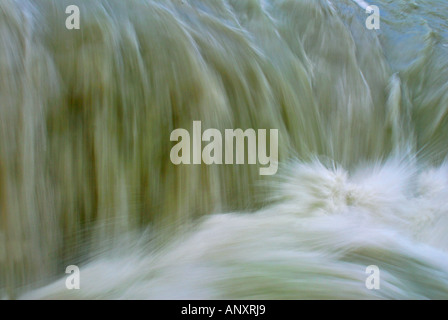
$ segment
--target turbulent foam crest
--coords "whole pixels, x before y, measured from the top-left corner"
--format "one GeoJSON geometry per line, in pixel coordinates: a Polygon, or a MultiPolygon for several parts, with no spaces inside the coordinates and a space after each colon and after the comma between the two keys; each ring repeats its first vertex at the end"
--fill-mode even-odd
{"type": "MultiPolygon", "coordinates": [[[[403,180],[394,180],[394,173],[403,178],[400,167],[385,165],[351,181],[341,169],[329,170],[319,163],[295,165],[288,169],[291,176],[290,181],[282,185],[285,198],[278,203],[256,213],[230,213],[210,216],[179,239],[157,250],[136,246],[132,248],[132,254],[113,254],[112,258],[98,259],[84,267],[82,290],[67,291],[64,287],[64,279],[47,287],[25,295],[23,299],[40,298],[51,298],[178,299],[280,298],[287,299],[310,298],[327,299],[336,298],[397,298],[401,299],[446,298],[448,291],[448,260],[446,242],[436,241],[438,249],[423,244],[434,231],[436,219],[447,216],[447,207],[440,207],[416,229],[412,224],[428,211],[428,204],[433,202],[434,193],[421,192],[412,196],[408,189],[422,186],[410,174],[403,180]],[[379,265],[381,272],[381,290],[372,291],[365,288],[365,267],[372,264],[379,265]],[[110,277],[112,269],[121,270],[116,276],[110,277]]],[[[434,180],[432,189],[436,190],[440,181],[434,180]]],[[[446,194],[447,187],[445,178],[443,190],[446,194]]],[[[425,182],[428,173],[422,173],[425,182]]]]}

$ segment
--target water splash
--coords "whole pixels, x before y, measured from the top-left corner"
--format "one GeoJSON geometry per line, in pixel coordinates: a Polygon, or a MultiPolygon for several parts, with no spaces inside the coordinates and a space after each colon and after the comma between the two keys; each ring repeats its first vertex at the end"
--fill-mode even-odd
{"type": "MultiPolygon", "coordinates": [[[[83,273],[96,286],[77,293],[91,297],[230,297],[296,298],[301,297],[439,297],[446,293],[444,217],[445,161],[447,153],[448,62],[445,2],[376,1],[381,8],[381,29],[377,32],[364,28],[365,13],[352,1],[295,0],[263,1],[52,0],[48,1],[6,0],[0,2],[0,294],[12,298],[64,276],[66,265],[88,265],[83,273]],[[170,132],[176,128],[189,128],[194,120],[201,120],[204,127],[221,129],[232,128],[279,129],[279,165],[299,159],[287,172],[293,182],[258,176],[259,166],[174,166],[170,161],[170,132]],[[361,265],[383,257],[387,288],[383,293],[364,291],[361,265]],[[256,213],[211,216],[186,242],[177,245],[174,236],[203,215],[248,210],[256,213]],[[80,8],[82,18],[80,31],[65,29],[65,7],[75,4],[80,8]],[[116,263],[127,266],[123,275],[111,275],[116,263]],[[345,293],[328,289],[347,284],[345,293]],[[120,288],[116,296],[108,295],[108,288],[120,288]],[[167,280],[177,271],[177,286],[167,280]],[[422,281],[413,282],[412,271],[421,276],[422,281]],[[244,277],[255,279],[235,287],[244,277]],[[153,285],[161,290],[159,295],[147,288],[153,285]],[[365,219],[375,222],[372,226],[360,223],[365,219]],[[129,244],[135,253],[125,256],[129,244]],[[108,255],[119,256],[119,260],[107,259],[108,255]]],[[[57,283],[28,297],[45,297],[57,292],[63,297],[74,297],[58,291],[57,283]]]]}

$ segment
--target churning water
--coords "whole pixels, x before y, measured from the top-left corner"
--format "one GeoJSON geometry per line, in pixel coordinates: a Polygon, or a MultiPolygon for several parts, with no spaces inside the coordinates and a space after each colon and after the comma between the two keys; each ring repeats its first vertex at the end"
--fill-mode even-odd
{"type": "Polygon", "coordinates": [[[377,0],[368,2],[380,8],[380,30],[366,28],[366,1],[338,0],[0,0],[0,298],[226,298],[300,299],[304,298],[448,298],[448,12],[446,0],[377,0]],[[278,174],[260,177],[260,164],[174,165],[170,160],[170,133],[177,128],[191,129],[193,121],[201,121],[204,128],[278,129],[278,174]],[[67,265],[80,266],[81,289],[67,290],[65,283],[67,265]],[[381,289],[366,289],[366,266],[377,265],[380,271],[381,289]],[[68,5],[80,7],[80,30],[68,30],[65,26],[68,5]]]}

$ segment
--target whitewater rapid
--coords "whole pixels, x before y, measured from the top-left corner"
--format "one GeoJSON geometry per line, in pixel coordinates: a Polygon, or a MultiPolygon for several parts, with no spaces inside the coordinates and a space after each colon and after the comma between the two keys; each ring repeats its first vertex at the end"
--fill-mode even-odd
{"type": "Polygon", "coordinates": [[[381,29],[369,31],[364,24],[368,15],[355,0],[293,0],[166,0],[36,0],[1,0],[0,5],[0,297],[14,299],[60,298],[71,299],[302,299],[323,298],[437,299],[448,297],[447,211],[448,183],[448,4],[444,1],[368,1],[380,8],[381,29]],[[260,165],[174,165],[170,160],[170,133],[177,128],[191,129],[192,123],[199,120],[204,128],[278,129],[278,173],[272,176],[259,176],[260,165]],[[81,286],[80,290],[67,290],[65,269],[70,265],[80,266],[81,286]],[[66,6],[78,5],[81,15],[80,30],[66,30],[66,6]],[[381,272],[381,289],[366,289],[366,266],[377,265],[381,272]]]}

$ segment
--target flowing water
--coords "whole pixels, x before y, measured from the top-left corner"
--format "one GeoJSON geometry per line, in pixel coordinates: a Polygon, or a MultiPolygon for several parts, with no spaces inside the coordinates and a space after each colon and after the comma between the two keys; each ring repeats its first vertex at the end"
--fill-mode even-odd
{"type": "Polygon", "coordinates": [[[203,298],[252,298],[275,299],[319,298],[448,298],[448,123],[448,3],[444,0],[371,0],[380,10],[380,30],[367,29],[365,1],[330,0],[0,0],[0,298],[203,298]],[[202,128],[230,129],[278,129],[279,173],[271,176],[259,176],[259,165],[174,165],[170,160],[170,133],[177,128],[191,129],[194,120],[202,121],[202,128]],[[81,271],[81,290],[66,290],[66,266],[77,265],[81,271]],[[381,289],[366,289],[366,268],[376,264],[381,272],[381,289]],[[68,5],[80,7],[80,30],[68,30],[65,26],[68,5]]]}

